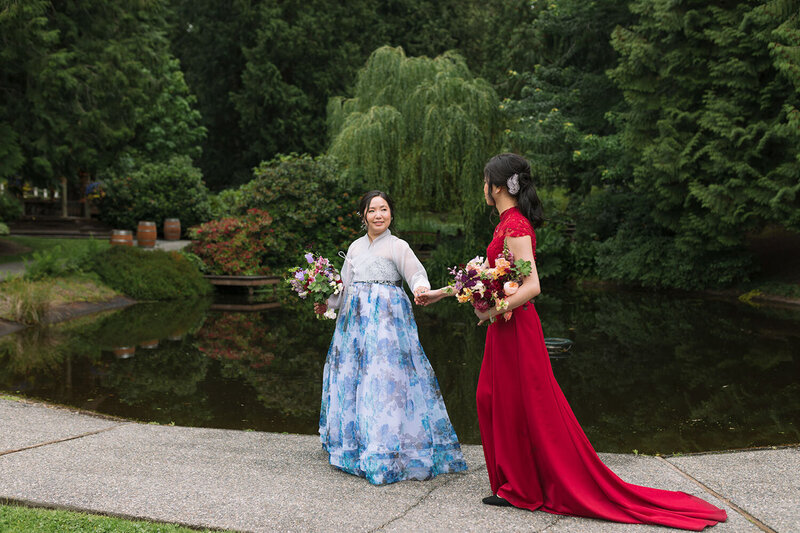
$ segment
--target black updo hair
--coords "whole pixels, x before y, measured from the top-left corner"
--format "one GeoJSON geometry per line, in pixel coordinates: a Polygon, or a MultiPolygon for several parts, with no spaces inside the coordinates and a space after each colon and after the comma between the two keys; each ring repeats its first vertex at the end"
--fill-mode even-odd
{"type": "Polygon", "coordinates": [[[394,204],[390,196],[385,192],[378,190],[372,190],[363,195],[360,200],[358,214],[364,224],[366,225],[366,212],[369,207],[372,200],[377,197],[380,197],[386,201],[390,210],[391,221],[388,228],[393,229],[395,220],[395,211],[394,204]]]}
{"type": "Polygon", "coordinates": [[[514,153],[502,153],[491,158],[484,168],[484,178],[490,186],[507,187],[508,179],[514,175],[518,174],[519,186],[519,192],[512,196],[517,199],[518,209],[531,223],[534,229],[542,226],[545,219],[542,204],[536,192],[531,173],[530,163],[524,158],[514,153]]]}

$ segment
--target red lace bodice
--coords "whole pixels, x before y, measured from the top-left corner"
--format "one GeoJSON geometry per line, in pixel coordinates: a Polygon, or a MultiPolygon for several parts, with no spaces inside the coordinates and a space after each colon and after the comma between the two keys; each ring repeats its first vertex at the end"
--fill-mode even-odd
{"type": "Polygon", "coordinates": [[[536,240],[535,232],[529,220],[523,216],[516,207],[512,207],[501,214],[499,223],[494,230],[493,238],[487,249],[487,256],[490,267],[494,267],[496,258],[502,253],[504,242],[506,237],[515,237],[530,236],[535,260],[536,240]]]}

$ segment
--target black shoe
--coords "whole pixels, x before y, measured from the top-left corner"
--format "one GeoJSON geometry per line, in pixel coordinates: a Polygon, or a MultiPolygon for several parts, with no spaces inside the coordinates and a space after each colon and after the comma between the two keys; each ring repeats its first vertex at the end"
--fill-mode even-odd
{"type": "Polygon", "coordinates": [[[494,495],[483,498],[482,501],[484,504],[496,506],[508,507],[513,505],[503,498],[494,495]]]}

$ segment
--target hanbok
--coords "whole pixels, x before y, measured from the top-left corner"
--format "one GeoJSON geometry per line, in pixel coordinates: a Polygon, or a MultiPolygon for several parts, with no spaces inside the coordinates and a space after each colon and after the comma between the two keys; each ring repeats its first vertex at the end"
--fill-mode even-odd
{"type": "Polygon", "coordinates": [[[406,480],[427,480],[439,474],[462,471],[467,469],[456,434],[448,416],[437,380],[420,343],[410,301],[402,287],[403,278],[414,291],[419,287],[430,287],[425,270],[406,242],[396,237],[388,229],[371,242],[366,235],[353,242],[347,252],[342,272],[344,291],[328,300],[329,307],[339,309],[336,325],[324,368],[319,433],[331,465],[351,474],[364,477],[373,484],[385,484],[406,480]]]}

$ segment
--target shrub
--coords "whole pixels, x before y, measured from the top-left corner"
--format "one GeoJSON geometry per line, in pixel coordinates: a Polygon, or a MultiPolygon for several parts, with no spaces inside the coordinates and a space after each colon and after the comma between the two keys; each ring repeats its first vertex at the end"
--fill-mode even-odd
{"type": "Polygon", "coordinates": [[[6,192],[0,191],[0,222],[6,222],[15,220],[23,214],[23,204],[16,198],[6,192]]]}
{"type": "Polygon", "coordinates": [[[269,253],[264,257],[264,266],[274,270],[290,266],[299,261],[302,250],[312,250],[332,259],[339,250],[346,250],[350,242],[358,236],[361,222],[357,215],[358,199],[363,192],[360,188],[356,191],[346,190],[341,186],[341,170],[335,159],[328,156],[312,157],[308,155],[288,155],[264,162],[254,171],[255,179],[241,187],[240,194],[230,195],[229,199],[235,203],[231,211],[236,215],[244,215],[248,209],[255,208],[268,211],[274,220],[272,238],[268,246],[269,253]]]}
{"type": "Polygon", "coordinates": [[[0,236],[9,235],[10,233],[9,227],[4,223],[0,221],[0,236]]]}
{"type": "Polygon", "coordinates": [[[230,217],[206,223],[191,229],[190,234],[193,242],[187,251],[201,259],[205,266],[205,272],[223,275],[256,275],[269,273],[270,269],[266,264],[275,243],[275,229],[272,225],[273,219],[266,211],[251,208],[243,217],[230,217]]]}
{"type": "Polygon", "coordinates": [[[65,248],[59,244],[49,249],[40,250],[33,253],[31,261],[25,261],[25,279],[34,280],[56,277],[82,272],[91,272],[95,263],[95,258],[105,246],[95,239],[89,239],[83,247],[72,246],[65,248]]]}
{"type": "Polygon", "coordinates": [[[233,216],[238,206],[247,204],[242,198],[242,193],[241,189],[235,188],[221,191],[217,194],[209,196],[210,210],[212,219],[218,219],[233,216]]]}
{"type": "Polygon", "coordinates": [[[183,229],[211,219],[211,211],[207,189],[202,179],[202,175],[188,156],[175,156],[165,163],[146,163],[131,171],[105,180],[98,194],[97,204],[100,211],[100,218],[115,228],[124,229],[134,229],[141,220],[153,221],[161,227],[165,218],[179,218],[183,229]]]}
{"type": "Polygon", "coordinates": [[[147,251],[130,247],[116,246],[97,254],[93,269],[106,284],[118,291],[138,300],[166,300],[192,298],[211,292],[211,286],[188,260],[177,252],[167,252],[159,250],[147,251]]]}

